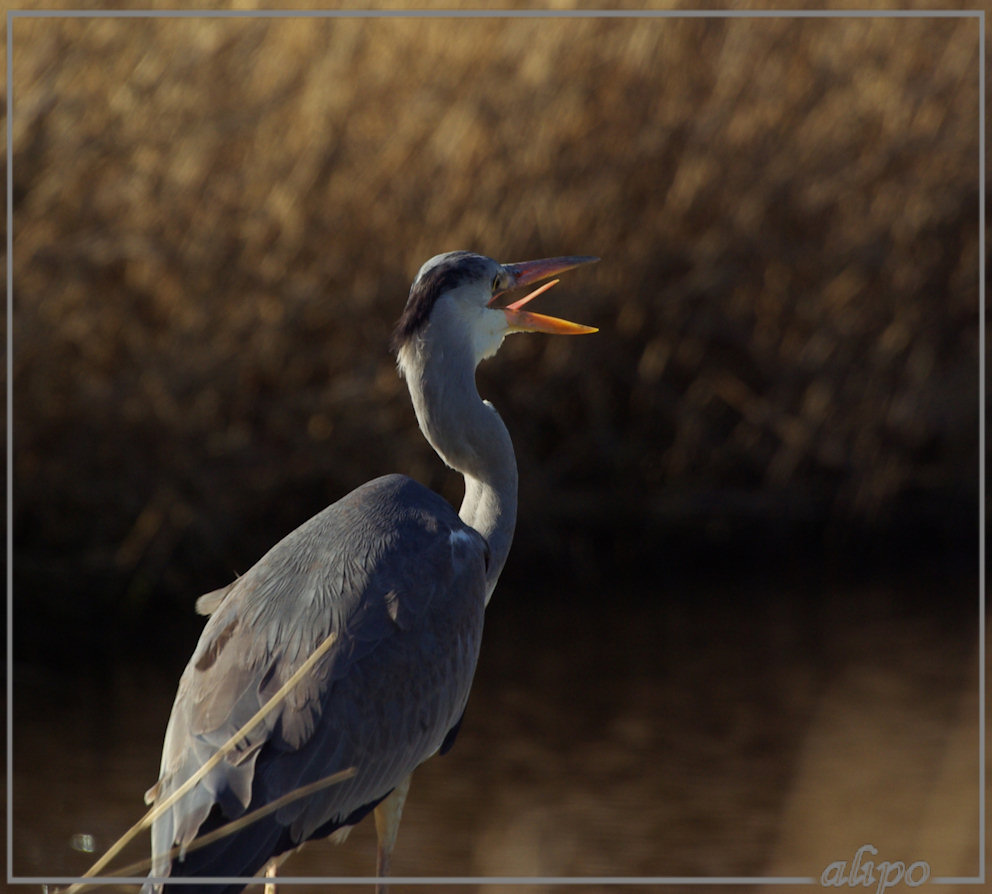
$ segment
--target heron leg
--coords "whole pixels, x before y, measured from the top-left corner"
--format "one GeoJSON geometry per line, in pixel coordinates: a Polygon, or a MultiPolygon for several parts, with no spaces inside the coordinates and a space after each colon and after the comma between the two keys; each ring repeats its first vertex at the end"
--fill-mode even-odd
{"type": "Polygon", "coordinates": [[[277,894],[277,884],[275,880],[278,875],[278,867],[290,856],[293,851],[289,851],[273,857],[265,864],[264,875],[266,879],[272,879],[272,881],[266,881],[264,885],[264,894],[277,894]]]}
{"type": "Polygon", "coordinates": [[[407,776],[375,809],[374,816],[378,840],[376,874],[378,880],[376,886],[376,894],[386,894],[387,882],[383,880],[389,875],[392,852],[396,841],[403,808],[410,785],[411,776],[407,776]]]}
{"type": "Polygon", "coordinates": [[[264,894],[277,894],[277,883],[273,880],[277,878],[279,861],[273,857],[266,865],[264,874],[267,880],[264,886],[264,894]],[[268,881],[270,879],[273,881],[268,881]]]}

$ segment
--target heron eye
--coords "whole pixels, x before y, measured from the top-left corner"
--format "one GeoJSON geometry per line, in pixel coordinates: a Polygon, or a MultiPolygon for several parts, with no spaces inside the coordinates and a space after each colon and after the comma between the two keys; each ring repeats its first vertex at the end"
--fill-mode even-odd
{"type": "Polygon", "coordinates": [[[500,291],[501,285],[501,278],[499,274],[496,274],[493,279],[491,289],[493,293],[500,291]]]}

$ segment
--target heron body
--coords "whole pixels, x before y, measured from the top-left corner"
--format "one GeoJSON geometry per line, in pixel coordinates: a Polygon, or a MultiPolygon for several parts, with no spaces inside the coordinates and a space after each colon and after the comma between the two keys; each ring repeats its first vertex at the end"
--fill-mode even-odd
{"type": "MultiPolygon", "coordinates": [[[[532,282],[591,259],[563,258],[507,266],[469,252],[456,252],[434,258],[420,269],[392,342],[423,433],[445,462],[465,476],[465,497],[457,513],[443,498],[404,475],[387,475],[359,487],[291,532],[230,586],[201,598],[197,608],[211,615],[180,681],[164,742],[159,780],[145,799],[161,802],[193,775],[281,687],[332,632],[334,646],[230,754],[152,824],[152,876],[246,877],[312,838],[343,835],[373,810],[379,835],[379,874],[386,873],[410,774],[422,761],[451,746],[467,702],[481,643],[484,613],[510,548],[516,516],[517,471],[508,431],[493,407],[477,395],[474,370],[513,331],[579,332],[591,329],[519,310],[528,297],[504,309],[491,306],[506,289],[532,282]],[[291,801],[229,835],[198,848],[196,839],[295,790],[352,767],[352,777],[291,801]]],[[[170,887],[177,891],[239,891],[243,884],[170,887]]]]}

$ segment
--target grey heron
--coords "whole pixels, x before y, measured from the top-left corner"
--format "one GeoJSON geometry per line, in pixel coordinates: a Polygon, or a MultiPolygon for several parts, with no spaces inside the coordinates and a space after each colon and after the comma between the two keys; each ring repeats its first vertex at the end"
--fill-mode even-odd
{"type": "MultiPolygon", "coordinates": [[[[180,682],[165,736],[159,780],[146,795],[146,802],[165,801],[262,706],[333,631],[333,647],[241,745],[152,823],[152,877],[250,877],[310,839],[332,836],[339,842],[355,824],[373,811],[378,835],[376,877],[386,877],[411,773],[424,760],[451,747],[467,702],[479,652],[485,610],[507,558],[515,526],[518,476],[510,435],[493,406],[478,395],[474,374],[480,361],[493,355],[509,333],[582,334],[596,329],[524,310],[522,306],[556,280],[503,307],[503,294],[597,259],[575,255],[506,265],[472,252],[458,251],[432,257],[419,270],[392,339],[400,373],[407,383],[421,431],[443,461],[464,476],[465,496],[458,512],[437,494],[402,474],[384,475],[356,489],[291,532],[232,584],[198,599],[197,609],[210,616],[180,682]],[[232,834],[196,850],[193,843],[224,824],[345,768],[355,768],[350,779],[297,799],[232,834]]],[[[175,891],[239,891],[242,886],[185,885],[175,891]]]]}

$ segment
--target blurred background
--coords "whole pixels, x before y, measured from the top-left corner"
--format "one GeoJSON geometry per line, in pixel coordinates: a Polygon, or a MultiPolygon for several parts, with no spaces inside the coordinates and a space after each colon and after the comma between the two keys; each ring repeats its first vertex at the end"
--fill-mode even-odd
{"type": "MultiPolygon", "coordinates": [[[[404,471],[458,503],[462,486],[424,443],[386,343],[419,265],[437,252],[466,247],[507,262],[560,254],[599,254],[601,264],[567,274],[539,309],[601,328],[588,339],[515,338],[479,370],[480,392],[498,407],[513,435],[522,479],[517,539],[492,605],[475,689],[457,747],[416,774],[394,861],[397,876],[811,876],[871,843],[881,860],[928,861],[934,878],[978,874],[979,23],[978,19],[16,19],[13,25],[13,283],[14,875],[77,876],[144,811],[176,682],[202,627],[192,602],[245,570],[276,540],[352,488],[384,472],[404,471]]],[[[342,848],[314,844],[285,866],[289,875],[370,876],[375,833],[363,828],[342,848]]]]}

